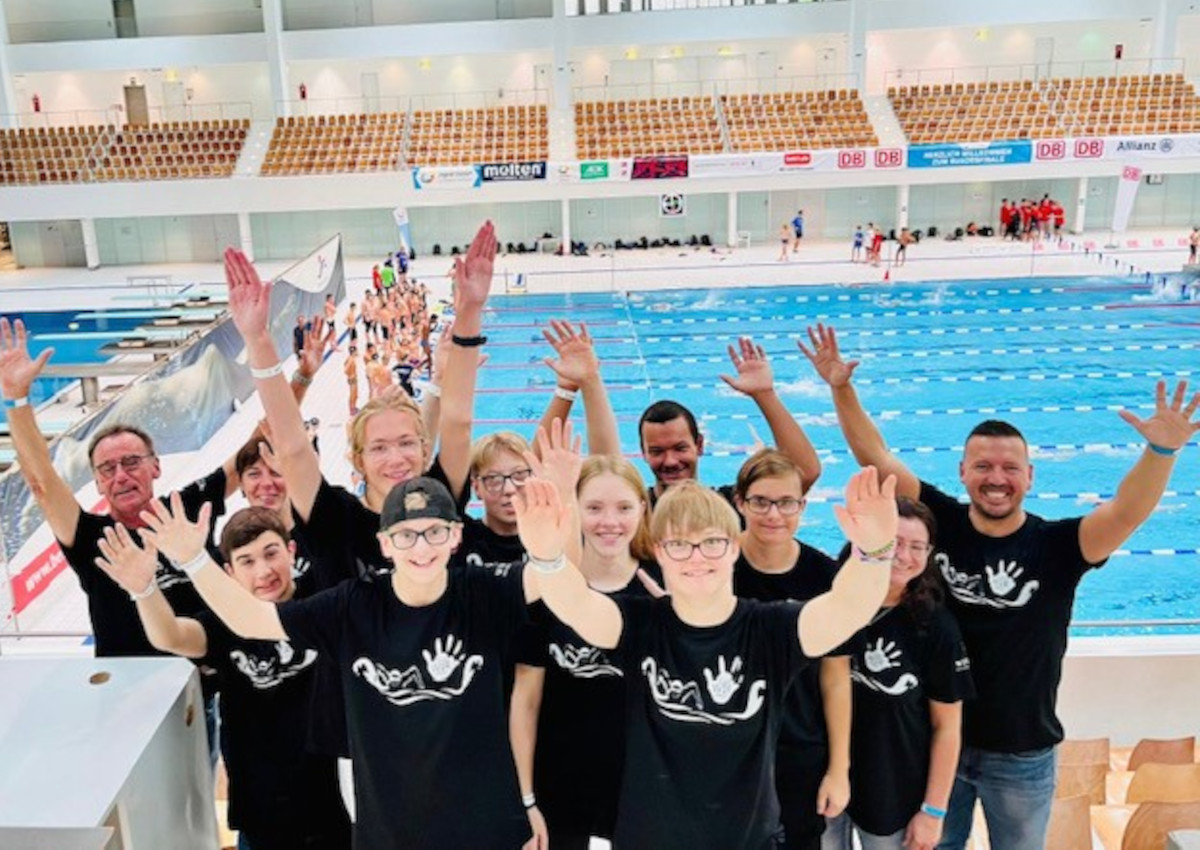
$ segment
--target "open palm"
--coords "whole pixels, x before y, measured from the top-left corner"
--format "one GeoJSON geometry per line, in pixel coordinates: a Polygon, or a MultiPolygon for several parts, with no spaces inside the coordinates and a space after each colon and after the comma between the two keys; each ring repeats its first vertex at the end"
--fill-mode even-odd
{"type": "Polygon", "coordinates": [[[32,383],[38,376],[53,352],[52,347],[42,351],[36,359],[31,358],[28,352],[26,331],[23,321],[18,318],[11,326],[7,318],[0,318],[0,389],[8,400],[27,396],[32,383]]]}

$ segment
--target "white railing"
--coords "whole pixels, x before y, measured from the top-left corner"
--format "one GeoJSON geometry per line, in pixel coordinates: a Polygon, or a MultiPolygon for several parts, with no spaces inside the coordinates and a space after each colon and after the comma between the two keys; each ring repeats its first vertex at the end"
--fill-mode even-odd
{"type": "Polygon", "coordinates": [[[998,82],[1087,77],[1125,77],[1152,74],[1185,74],[1185,60],[1177,58],[1155,58],[1149,59],[1095,60],[1071,62],[1032,63],[893,70],[885,74],[886,87],[900,87],[930,84],[998,82]]]}

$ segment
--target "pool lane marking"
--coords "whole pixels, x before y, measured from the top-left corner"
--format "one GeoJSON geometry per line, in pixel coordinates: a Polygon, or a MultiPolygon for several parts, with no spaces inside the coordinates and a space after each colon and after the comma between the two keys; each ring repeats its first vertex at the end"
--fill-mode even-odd
{"type": "MultiPolygon", "coordinates": [[[[868,351],[856,353],[854,359],[865,360],[942,357],[985,356],[995,355],[1010,356],[1024,356],[1065,353],[1112,353],[1120,351],[1185,351],[1200,348],[1200,343],[1184,343],[1175,344],[1155,343],[1120,345],[1076,346],[1053,346],[985,349],[981,348],[917,350],[874,352],[868,351]]],[[[650,358],[649,362],[658,364],[689,363],[728,363],[728,356],[657,357],[650,358]]],[[[799,362],[807,359],[802,353],[769,355],[771,359],[789,362],[799,362]]]]}

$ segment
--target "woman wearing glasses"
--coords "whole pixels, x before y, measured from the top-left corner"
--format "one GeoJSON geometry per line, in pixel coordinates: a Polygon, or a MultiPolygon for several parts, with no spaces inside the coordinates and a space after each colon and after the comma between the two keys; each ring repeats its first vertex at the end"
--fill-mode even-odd
{"type": "Polygon", "coordinates": [[[518,502],[518,526],[538,589],[550,610],[592,646],[605,650],[625,676],[625,761],[613,844],[626,850],[712,847],[763,850],[779,847],[779,806],[773,783],[777,739],[783,719],[785,696],[793,680],[807,664],[844,642],[870,619],[886,592],[896,527],[893,477],[881,486],[874,468],[867,468],[848,482],[845,507],[836,508],[843,530],[852,542],[853,555],[839,573],[830,591],[806,603],[764,603],[736,598],[733,593],[733,566],[740,553],[738,515],[720,496],[692,481],[672,485],[656,506],[650,525],[655,554],[669,595],[661,598],[612,597],[590,588],[584,575],[563,556],[569,520],[554,486],[535,477],[527,483],[518,502]]]}
{"type": "MultiPolygon", "coordinates": [[[[826,817],[836,817],[843,811],[850,795],[850,750],[851,694],[849,657],[838,653],[806,668],[788,692],[776,766],[776,783],[787,850],[815,850],[820,847],[826,817]]],[[[740,469],[734,489],[734,503],[746,522],[739,540],[741,553],[734,566],[734,592],[739,597],[764,601],[808,601],[831,589],[837,563],[825,553],[795,539],[805,504],[799,469],[791,459],[775,449],[763,449],[750,457],[740,469]]]]}
{"type": "Polygon", "coordinates": [[[854,711],[852,733],[851,799],[846,813],[831,823],[827,838],[830,847],[851,850],[851,831],[857,832],[863,850],[931,850],[938,844],[959,757],[962,700],[974,695],[967,656],[955,619],[942,605],[942,588],[938,571],[926,568],[933,548],[935,522],[931,511],[922,503],[900,497],[896,551],[884,605],[871,623],[851,640],[854,711]]]}

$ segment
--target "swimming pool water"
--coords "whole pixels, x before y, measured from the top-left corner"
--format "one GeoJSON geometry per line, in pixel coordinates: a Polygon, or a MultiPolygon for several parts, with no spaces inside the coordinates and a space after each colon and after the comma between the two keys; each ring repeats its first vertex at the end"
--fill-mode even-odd
{"type": "MultiPolygon", "coordinates": [[[[963,439],[976,422],[992,417],[1010,421],[1023,431],[1032,448],[1036,480],[1026,508],[1050,519],[1086,513],[1098,498],[1110,496],[1141,451],[1143,440],[1116,412],[1124,406],[1143,418],[1153,412],[1155,380],[1189,379],[1200,390],[1200,305],[1159,301],[1139,282],[1108,277],[854,287],[788,287],[500,297],[492,300],[486,322],[489,358],[481,373],[476,419],[480,430],[508,427],[530,435],[555,383],[541,359],[551,353],[539,330],[552,317],[586,322],[594,335],[627,454],[637,452],[637,417],[651,401],[670,397],[690,406],[700,418],[707,444],[699,475],[708,484],[730,483],[755,442],[751,427],[768,443],[771,436],[753,403],[728,389],[717,375],[733,372],[725,347],[749,334],[769,353],[783,402],[800,421],[823,458],[824,470],[803,520],[800,537],[812,545],[834,551],[842,542],[830,507],[855,466],[838,430],[828,391],[795,346],[807,325],[822,321],[836,327],[845,357],[863,360],[856,374],[857,390],[893,448],[919,476],[961,496],[957,470],[963,439]]],[[[1077,620],[1200,619],[1200,448],[1194,443],[1181,453],[1168,489],[1157,511],[1104,568],[1090,574],[1081,586],[1074,614],[1077,620]]]]}

